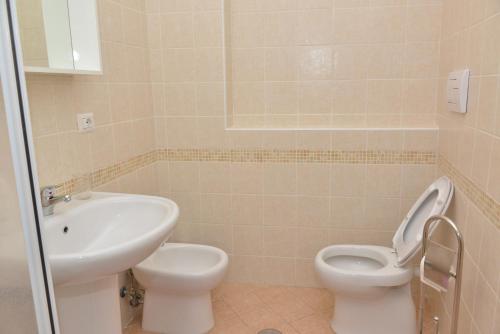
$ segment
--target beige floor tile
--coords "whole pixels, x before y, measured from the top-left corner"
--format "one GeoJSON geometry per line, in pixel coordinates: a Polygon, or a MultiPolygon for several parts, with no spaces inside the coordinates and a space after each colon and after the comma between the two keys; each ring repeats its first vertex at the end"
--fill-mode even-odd
{"type": "Polygon", "coordinates": [[[312,315],[307,317],[306,317],[296,321],[291,322],[291,326],[297,330],[301,334],[332,334],[333,332],[331,328],[330,329],[330,324],[328,320],[323,316],[319,315],[312,315]]]}
{"type": "Polygon", "coordinates": [[[214,315],[216,322],[216,323],[220,323],[225,322],[238,317],[236,313],[227,303],[222,300],[218,300],[213,302],[213,307],[214,315]]]}
{"type": "Polygon", "coordinates": [[[224,301],[239,315],[258,309],[261,309],[265,307],[264,302],[258,298],[256,294],[252,292],[245,294],[231,295],[224,297],[224,301]]]}
{"type": "Polygon", "coordinates": [[[330,310],[334,307],[334,298],[332,294],[328,290],[324,289],[314,288],[292,288],[292,293],[299,297],[300,300],[304,302],[315,311],[319,311],[330,310]]]}
{"type": "MultiPolygon", "coordinates": [[[[224,283],[213,292],[213,305],[215,320],[215,327],[208,333],[213,334],[255,334],[264,329],[271,328],[277,329],[284,334],[330,334],[334,333],[330,327],[330,322],[332,317],[334,305],[334,299],[331,293],[325,289],[313,288],[303,288],[280,286],[268,286],[249,284],[224,283]]],[[[124,330],[123,334],[153,334],[141,330],[140,319],[138,319],[124,330]]],[[[432,319],[426,319],[425,327],[428,331],[433,329],[432,319]]]]}
{"type": "Polygon", "coordinates": [[[223,283],[212,292],[212,299],[217,300],[225,297],[230,298],[238,296],[247,294],[259,289],[259,286],[254,284],[230,283],[223,283]]]}
{"type": "Polygon", "coordinates": [[[215,326],[209,333],[210,334],[255,334],[250,328],[243,323],[243,321],[238,318],[234,318],[229,321],[217,324],[215,326]]]}
{"type": "Polygon", "coordinates": [[[288,322],[295,321],[314,314],[314,310],[299,300],[290,298],[289,300],[278,301],[270,303],[269,306],[274,312],[283,318],[288,322]]]}
{"type": "Polygon", "coordinates": [[[268,328],[274,328],[286,324],[285,320],[278,315],[273,312],[269,307],[265,307],[263,308],[254,310],[240,315],[240,317],[245,324],[249,327],[256,332],[263,329],[268,328]]]}

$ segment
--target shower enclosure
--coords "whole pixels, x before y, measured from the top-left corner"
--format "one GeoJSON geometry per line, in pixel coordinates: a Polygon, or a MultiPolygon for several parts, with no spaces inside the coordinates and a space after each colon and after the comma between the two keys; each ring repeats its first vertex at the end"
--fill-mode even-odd
{"type": "Polygon", "coordinates": [[[19,39],[14,28],[16,18],[12,16],[14,1],[0,0],[0,177],[0,333],[18,334],[51,333],[58,333],[55,312],[51,302],[52,288],[51,278],[43,252],[43,240],[40,233],[38,200],[38,182],[32,156],[33,151],[30,126],[26,102],[26,96],[23,73],[18,70],[22,68],[22,63],[16,43],[19,39]]]}

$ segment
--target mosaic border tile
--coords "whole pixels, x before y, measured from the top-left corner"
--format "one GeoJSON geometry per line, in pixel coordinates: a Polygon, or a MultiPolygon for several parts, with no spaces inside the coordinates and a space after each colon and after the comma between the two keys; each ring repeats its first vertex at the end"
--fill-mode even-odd
{"type": "Polygon", "coordinates": [[[455,168],[450,162],[440,155],[438,158],[438,166],[453,182],[457,187],[461,189],[464,193],[479,209],[487,218],[495,224],[497,228],[500,228],[500,203],[497,202],[490,196],[472,181],[455,168]]]}
{"type": "Polygon", "coordinates": [[[376,164],[436,164],[436,154],[432,152],[408,151],[340,151],[318,150],[276,150],[254,149],[229,149],[225,150],[195,149],[159,149],[159,160],[176,161],[197,161],[238,162],[261,163],[344,163],[355,164],[359,163],[376,164]]]}
{"type": "MultiPolygon", "coordinates": [[[[111,166],[99,169],[88,174],[92,188],[95,188],[158,161],[182,161],[215,162],[258,163],[322,163],[355,164],[436,164],[467,196],[481,211],[484,215],[500,228],[500,204],[464,175],[442,156],[437,157],[434,152],[409,151],[339,151],[317,150],[275,150],[253,149],[157,149],[111,166]]],[[[57,185],[57,193],[65,194],[74,192],[77,180],[72,179],[57,185]]]]}
{"type": "MultiPolygon", "coordinates": [[[[130,159],[92,172],[86,175],[90,180],[91,187],[95,188],[110,182],[122,176],[159,161],[187,161],[210,162],[260,163],[326,163],[351,164],[436,164],[436,154],[432,152],[408,151],[340,151],[318,150],[276,150],[254,149],[157,149],[130,159]]],[[[75,178],[62,183],[57,186],[57,194],[73,193],[78,182],[75,178]]]]}
{"type": "MultiPolygon", "coordinates": [[[[91,188],[95,188],[102,185],[110,182],[120,177],[147,166],[157,161],[158,154],[156,149],[147,153],[136,156],[128,160],[103,168],[96,170],[84,176],[89,176],[91,188]]],[[[57,194],[66,194],[73,193],[77,183],[77,179],[73,178],[56,186],[56,190],[57,194]]]]}

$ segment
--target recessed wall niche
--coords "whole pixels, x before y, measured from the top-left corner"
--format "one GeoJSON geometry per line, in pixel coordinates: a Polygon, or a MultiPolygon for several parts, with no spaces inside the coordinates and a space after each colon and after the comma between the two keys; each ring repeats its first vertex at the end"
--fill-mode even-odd
{"type": "Polygon", "coordinates": [[[440,2],[392,1],[341,1],[319,0],[277,1],[259,0],[225,0],[224,5],[226,107],[227,127],[236,129],[255,128],[328,128],[436,128],[435,117],[437,99],[440,27],[442,6],[440,2]]]}

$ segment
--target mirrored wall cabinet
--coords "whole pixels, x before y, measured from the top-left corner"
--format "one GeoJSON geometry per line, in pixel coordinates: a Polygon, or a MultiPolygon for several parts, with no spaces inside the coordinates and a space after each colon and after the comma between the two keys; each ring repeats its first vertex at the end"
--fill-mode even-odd
{"type": "Polygon", "coordinates": [[[96,0],[17,0],[17,7],[24,62],[26,72],[62,74],[102,74],[102,68],[96,0]]]}

